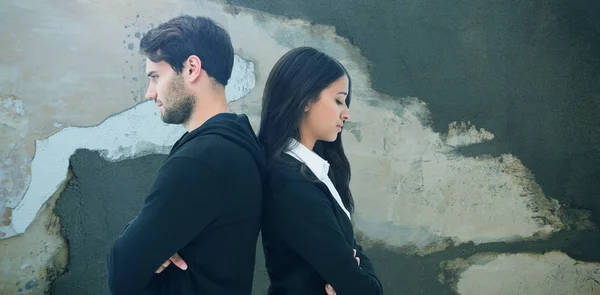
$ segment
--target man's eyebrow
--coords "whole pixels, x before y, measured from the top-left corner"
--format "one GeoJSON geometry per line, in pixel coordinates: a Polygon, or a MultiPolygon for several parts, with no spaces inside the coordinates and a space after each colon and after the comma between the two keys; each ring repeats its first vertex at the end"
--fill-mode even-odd
{"type": "Polygon", "coordinates": [[[146,75],[149,77],[150,77],[155,74],[157,74],[157,72],[155,71],[151,71],[146,75]]]}
{"type": "Polygon", "coordinates": [[[348,94],[345,92],[339,92],[336,94],[342,94],[347,96],[348,94]]]}

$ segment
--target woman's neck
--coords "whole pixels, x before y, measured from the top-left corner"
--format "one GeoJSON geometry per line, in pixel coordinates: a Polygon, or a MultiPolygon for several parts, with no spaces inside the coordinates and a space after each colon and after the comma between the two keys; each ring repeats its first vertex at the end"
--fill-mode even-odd
{"type": "Polygon", "coordinates": [[[307,134],[302,134],[302,129],[300,132],[300,138],[299,142],[312,151],[316,142],[316,138],[315,140],[312,136],[305,135],[307,134]]]}

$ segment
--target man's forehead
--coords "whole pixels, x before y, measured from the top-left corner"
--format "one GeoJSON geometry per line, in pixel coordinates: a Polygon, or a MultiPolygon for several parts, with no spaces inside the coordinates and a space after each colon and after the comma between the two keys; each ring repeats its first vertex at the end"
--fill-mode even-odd
{"type": "Polygon", "coordinates": [[[160,68],[160,64],[158,63],[156,63],[147,58],[146,59],[146,72],[148,73],[153,72],[157,72],[160,68]]]}
{"type": "Polygon", "coordinates": [[[156,72],[160,72],[164,71],[165,68],[169,68],[169,64],[164,61],[161,61],[157,63],[154,62],[147,58],[146,61],[146,73],[156,72]]]}

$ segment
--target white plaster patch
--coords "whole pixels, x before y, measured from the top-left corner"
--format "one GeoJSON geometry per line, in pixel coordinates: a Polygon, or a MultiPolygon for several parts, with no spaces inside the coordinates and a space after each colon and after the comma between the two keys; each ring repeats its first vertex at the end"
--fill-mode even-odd
{"type": "Polygon", "coordinates": [[[577,295],[600,294],[600,275],[595,271],[600,267],[600,263],[587,263],[575,260],[563,253],[555,251],[543,254],[481,254],[465,260],[460,259],[442,263],[442,267],[447,271],[460,274],[457,277],[458,281],[446,281],[444,275],[440,275],[440,280],[444,283],[450,283],[454,285],[457,292],[462,295],[472,295],[487,294],[491,295],[520,294],[536,295],[561,294],[577,295]]]}
{"type": "MultiPolygon", "coordinates": [[[[185,131],[181,125],[168,125],[163,123],[160,118],[160,114],[153,102],[148,101],[107,119],[96,127],[67,127],[46,139],[36,141],[36,152],[31,165],[32,176],[31,181],[25,194],[13,211],[11,229],[6,227],[0,230],[5,232],[7,237],[24,232],[33,220],[42,205],[63,183],[67,174],[70,156],[78,149],[100,150],[102,156],[108,160],[115,161],[142,156],[154,153],[168,153],[172,145],[185,131]]],[[[236,56],[232,75],[234,79],[226,88],[226,93],[230,101],[239,100],[250,92],[254,86],[254,79],[253,64],[236,56]]]]}
{"type": "MultiPolygon", "coordinates": [[[[346,134],[344,139],[353,169],[353,193],[356,203],[356,225],[371,238],[382,240],[394,246],[413,247],[415,252],[422,254],[439,251],[450,245],[471,241],[475,243],[522,240],[543,238],[564,227],[558,215],[560,207],[557,201],[546,197],[526,167],[516,158],[510,155],[503,155],[499,157],[466,157],[456,154],[453,146],[446,143],[446,135],[433,132],[427,123],[428,117],[425,104],[414,98],[396,99],[395,106],[387,97],[368,91],[353,96],[352,121],[361,127],[361,141],[351,134],[346,134]],[[360,97],[372,98],[366,104],[360,97]]],[[[452,134],[451,141],[454,145],[463,146],[494,137],[486,131],[478,131],[474,125],[460,124],[452,134]]]]}
{"type": "Polygon", "coordinates": [[[228,102],[232,102],[240,99],[250,92],[255,86],[256,81],[254,65],[253,61],[247,61],[240,57],[236,54],[234,57],[234,70],[226,87],[226,96],[228,102]]]}
{"type": "Polygon", "coordinates": [[[482,128],[479,130],[473,125],[469,122],[461,122],[460,124],[456,122],[449,123],[449,129],[448,133],[446,137],[446,144],[453,147],[464,146],[470,145],[487,141],[494,139],[494,135],[482,128]]]}

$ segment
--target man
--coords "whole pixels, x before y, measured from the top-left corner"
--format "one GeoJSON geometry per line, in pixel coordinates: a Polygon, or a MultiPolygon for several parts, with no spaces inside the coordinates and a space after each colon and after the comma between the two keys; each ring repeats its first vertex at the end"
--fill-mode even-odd
{"type": "Polygon", "coordinates": [[[162,166],[139,214],[127,225],[110,250],[107,260],[109,289],[114,295],[155,294],[229,294],[251,294],[257,238],[259,234],[262,202],[262,180],[265,164],[261,148],[246,116],[229,113],[224,90],[232,72],[234,53],[228,33],[207,17],[180,16],[162,24],[146,33],[140,41],[140,50],[147,57],[146,70],[150,81],[146,96],[155,102],[163,121],[170,124],[183,124],[187,131],[174,145],[162,166]]]}

